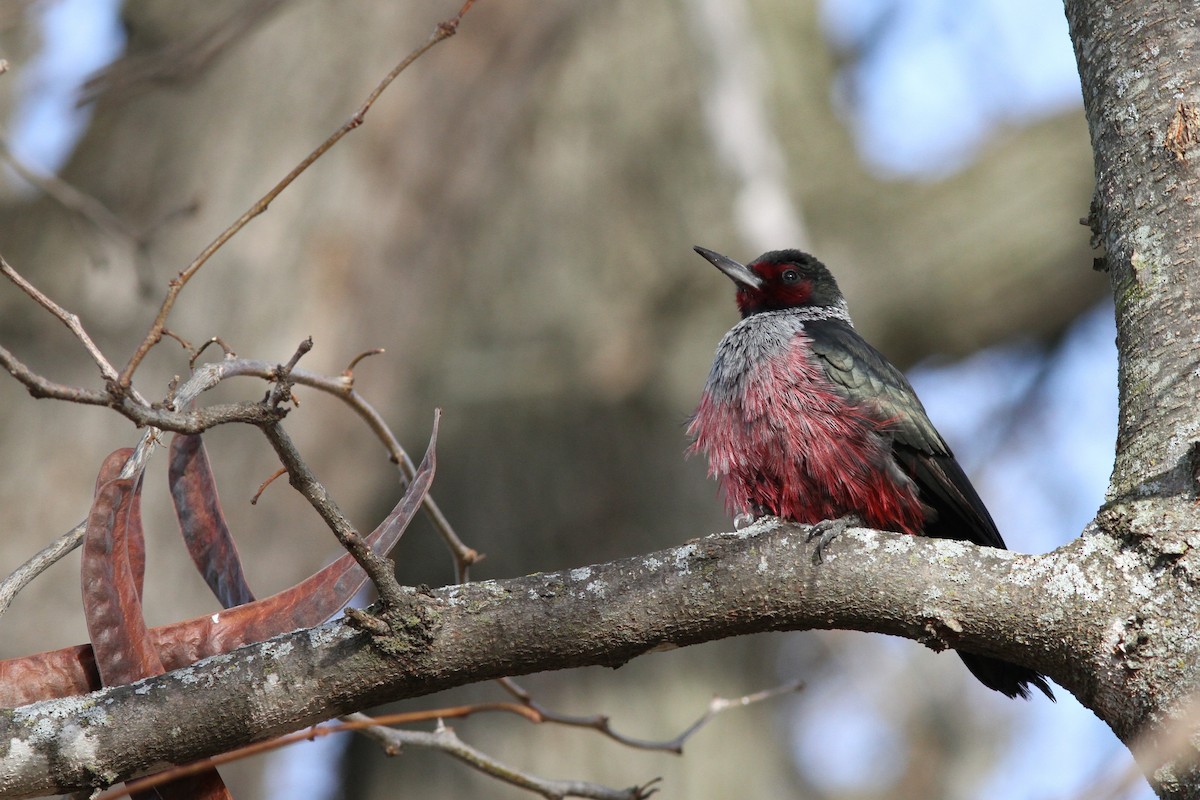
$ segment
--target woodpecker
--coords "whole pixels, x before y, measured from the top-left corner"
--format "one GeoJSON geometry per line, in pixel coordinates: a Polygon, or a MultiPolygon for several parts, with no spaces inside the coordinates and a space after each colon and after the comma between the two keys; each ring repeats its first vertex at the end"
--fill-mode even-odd
{"type": "MultiPolygon", "coordinates": [[[[698,407],[689,424],[690,454],[704,453],[737,526],[767,515],[818,527],[817,559],[828,539],[852,523],[908,534],[962,540],[1002,549],[1006,546],[984,504],[930,419],[906,377],[854,329],[841,289],[827,268],[813,256],[797,250],[769,251],[746,265],[698,245],[694,249],[736,283],[736,302],[743,319],[721,339],[698,407]]],[[[994,658],[956,651],[971,672],[985,685],[1008,696],[1028,698],[1031,685],[1054,699],[1045,678],[1035,671],[994,658]]]]}

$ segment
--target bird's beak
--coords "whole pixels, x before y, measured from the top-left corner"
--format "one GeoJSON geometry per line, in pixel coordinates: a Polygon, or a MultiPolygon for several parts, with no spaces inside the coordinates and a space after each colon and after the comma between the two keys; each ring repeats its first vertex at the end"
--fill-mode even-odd
{"type": "Polygon", "coordinates": [[[740,286],[759,290],[762,286],[762,280],[756,273],[746,266],[714,251],[695,245],[694,250],[715,266],[736,283],[740,286]]]}

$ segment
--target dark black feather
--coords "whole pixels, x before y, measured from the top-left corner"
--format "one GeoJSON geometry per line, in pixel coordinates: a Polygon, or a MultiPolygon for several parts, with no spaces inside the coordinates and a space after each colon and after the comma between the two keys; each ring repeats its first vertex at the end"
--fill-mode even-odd
{"type": "MultiPolygon", "coordinates": [[[[921,499],[928,508],[923,533],[932,537],[962,540],[1006,550],[1006,546],[993,520],[971,482],[934,426],[905,376],[847,323],[837,320],[820,320],[807,323],[805,329],[830,381],[851,401],[870,412],[874,418],[886,424],[893,437],[893,452],[898,466],[917,485],[921,499]]],[[[1044,677],[1031,669],[986,656],[956,651],[973,675],[985,685],[1010,697],[1029,697],[1030,685],[1055,699],[1044,677]]]]}
{"type": "Polygon", "coordinates": [[[1005,545],[991,516],[961,467],[927,415],[923,406],[905,376],[850,326],[836,319],[807,324],[806,330],[829,378],[854,403],[868,410],[874,418],[886,424],[893,436],[893,451],[897,464],[918,487],[922,500],[932,511],[927,517],[924,532],[927,536],[962,540],[1004,549],[1005,545]]]}

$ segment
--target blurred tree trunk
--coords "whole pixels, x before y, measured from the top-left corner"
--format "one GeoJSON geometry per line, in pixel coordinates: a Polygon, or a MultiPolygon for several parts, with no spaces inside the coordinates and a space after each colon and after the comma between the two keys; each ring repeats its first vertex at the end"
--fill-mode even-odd
{"type": "MultiPolygon", "coordinates": [[[[726,523],[700,463],[682,461],[684,419],[698,395],[715,343],[734,317],[729,290],[689,249],[694,242],[749,257],[732,213],[735,178],[718,160],[701,106],[713,68],[710,49],[693,36],[692,4],[594,3],[479,3],[458,36],[417,64],[369,113],[366,124],[308,172],[213,260],[186,289],[169,327],[195,342],[219,334],[242,355],[285,360],[306,334],[318,343],[305,366],[335,373],[363,349],[384,345],[389,353],[359,364],[357,387],[418,442],[435,404],[446,409],[436,495],[465,539],[489,556],[473,577],[504,576],[582,564],[651,549],[726,523]]],[[[257,20],[242,2],[168,3],[127,1],[128,53],[101,87],[93,123],[63,174],[145,235],[144,243],[102,238],[103,263],[95,262],[96,236],[48,200],[11,196],[0,210],[0,240],[9,261],[86,322],[105,350],[126,358],[151,320],[167,280],[356,108],[377,79],[458,5],[284,2],[257,20]],[[185,59],[212,42],[204,34],[240,13],[246,31],[203,61],[185,59]]],[[[767,115],[786,155],[788,178],[817,252],[836,268],[863,330],[903,363],[938,351],[955,355],[1017,335],[1053,336],[1099,296],[1084,232],[1065,236],[1086,209],[1091,180],[1083,119],[1077,113],[1009,133],[963,173],[939,183],[880,182],[864,170],[828,98],[835,63],[817,28],[813,4],[750,3],[753,31],[769,66],[767,115]]],[[[759,711],[727,715],[695,740],[682,763],[596,744],[592,736],[479,725],[475,744],[536,771],[621,783],[664,772],[676,797],[781,796],[795,787],[785,723],[770,737],[759,711]]],[[[108,413],[31,402],[15,381],[0,382],[0,404],[22,414],[1,416],[3,565],[10,569],[84,515],[98,459],[133,436],[108,413]],[[49,478],[63,491],[62,503],[32,503],[49,478]]],[[[632,735],[670,737],[702,711],[711,693],[742,694],[796,673],[800,664],[773,664],[768,640],[723,642],[635,664],[618,674],[588,672],[535,680],[542,699],[577,712],[605,712],[632,735]]],[[[266,442],[217,430],[208,439],[255,590],[271,592],[328,560],[335,545],[299,501],[277,485],[254,510],[244,502],[275,466],[266,442]]],[[[398,496],[382,454],[346,414],[324,412],[318,425],[292,419],[292,434],[342,504],[367,528],[398,496]]],[[[0,293],[0,334],[23,359],[60,381],[95,385],[96,374],[72,340],[11,287],[0,293]]],[[[47,632],[46,619],[80,619],[65,567],[29,588],[0,624],[4,657],[84,640],[81,621],[47,632]]],[[[161,623],[213,607],[176,545],[165,505],[148,510],[151,556],[149,597],[161,623]]],[[[447,761],[412,753],[392,764],[371,753],[364,762],[387,775],[351,790],[365,798],[403,777],[406,795],[449,798],[473,791],[513,797],[447,761]]],[[[412,531],[396,553],[404,580],[436,584],[452,581],[449,560],[429,533],[412,531]]],[[[165,342],[139,374],[139,386],[156,396],[187,363],[165,342]]],[[[943,792],[908,775],[906,797],[943,792]]],[[[807,654],[805,666],[818,675],[823,656],[807,654]]]]}

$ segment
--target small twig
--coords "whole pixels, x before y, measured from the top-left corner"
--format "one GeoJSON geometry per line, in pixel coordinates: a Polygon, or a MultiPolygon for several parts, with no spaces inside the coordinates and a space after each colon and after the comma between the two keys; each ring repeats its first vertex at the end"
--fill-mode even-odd
{"type": "Polygon", "coordinates": [[[710,702],[707,711],[670,743],[678,747],[677,752],[682,753],[683,746],[686,741],[716,716],[722,712],[732,708],[740,708],[787,694],[795,693],[803,690],[805,686],[804,681],[795,680],[782,685],[732,699],[719,697],[714,697],[710,702]]]}
{"type": "Polygon", "coordinates": [[[574,727],[590,728],[619,743],[633,748],[682,754],[685,742],[718,714],[730,708],[747,706],[782,695],[799,691],[804,688],[804,682],[797,680],[769,689],[732,699],[714,697],[705,713],[677,736],[670,740],[661,741],[645,740],[627,736],[614,730],[607,715],[597,715],[577,716],[564,714],[547,709],[535,701],[531,694],[510,678],[500,678],[497,682],[514,697],[537,713],[544,721],[574,727]]]}
{"type": "Polygon", "coordinates": [[[345,730],[361,730],[376,726],[410,725],[416,722],[456,718],[465,718],[479,713],[502,712],[520,716],[531,722],[537,723],[543,721],[538,713],[524,705],[506,702],[484,702],[422,711],[404,712],[374,716],[358,713],[344,716],[345,730]]]}
{"type": "Polygon", "coordinates": [[[0,365],[27,388],[32,397],[55,399],[87,405],[99,405],[111,408],[141,427],[149,427],[187,434],[197,434],[219,425],[237,423],[260,425],[278,421],[286,415],[288,410],[271,404],[246,402],[218,404],[190,411],[186,407],[194,397],[184,401],[172,400],[173,407],[153,407],[138,396],[132,399],[118,392],[104,392],[69,386],[51,381],[35,373],[6,349],[0,346],[0,365]]]}
{"type": "Polygon", "coordinates": [[[282,402],[292,398],[292,390],[293,383],[290,378],[291,374],[299,360],[313,348],[313,340],[311,335],[300,343],[290,360],[285,364],[279,365],[275,371],[274,379],[275,383],[269,392],[265,401],[269,406],[277,406],[282,402]]]}
{"type": "Polygon", "coordinates": [[[168,329],[164,328],[163,332],[163,336],[175,340],[186,350],[190,353],[194,352],[194,348],[189,341],[180,335],[168,329]]]}
{"type": "Polygon", "coordinates": [[[403,606],[405,595],[395,577],[391,560],[374,552],[341,511],[326,489],[316,478],[299,453],[290,437],[279,423],[260,426],[289,474],[291,485],[305,497],[333,532],[338,540],[363,568],[375,586],[381,601],[386,609],[395,609],[403,606]]]}
{"type": "Polygon", "coordinates": [[[354,357],[345,369],[342,374],[345,379],[353,380],[353,370],[359,362],[367,357],[375,355],[382,354],[386,352],[384,348],[374,348],[363,352],[354,357]]]}
{"type": "Polygon", "coordinates": [[[250,501],[250,505],[256,505],[266,488],[278,478],[287,472],[286,468],[280,467],[277,471],[261,483],[257,490],[252,497],[250,501]]]}
{"type": "Polygon", "coordinates": [[[644,800],[656,791],[657,778],[644,785],[623,789],[616,789],[588,782],[551,780],[532,775],[501,762],[462,742],[451,728],[440,725],[435,731],[429,732],[373,727],[363,730],[364,734],[378,742],[388,755],[395,755],[405,747],[422,747],[440,750],[477,770],[502,781],[540,795],[548,800],[561,800],[568,797],[591,798],[598,800],[644,800]]]}
{"type": "Polygon", "coordinates": [[[439,24],[425,43],[414,50],[400,62],[381,80],[354,114],[206,247],[169,283],[167,292],[161,306],[145,337],[119,375],[117,382],[120,387],[128,387],[133,374],[152,347],[160,341],[167,318],[183,288],[203,265],[231,238],[256,217],[266,211],[272,201],[311,165],[346,135],[363,124],[366,115],[378,98],[398,76],[416,60],[437,44],[455,34],[462,18],[475,1],[467,0],[455,16],[439,24]]]}
{"type": "Polygon", "coordinates": [[[80,545],[85,532],[86,519],[43,548],[0,582],[0,616],[6,611],[17,594],[35,578],[70,552],[80,545]]]}
{"type": "MultiPolygon", "coordinates": [[[[187,433],[198,433],[216,425],[232,422],[247,422],[258,425],[280,418],[285,410],[271,412],[261,404],[225,404],[194,411],[177,411],[136,406],[123,401],[119,403],[104,393],[56,384],[34,373],[0,345],[0,365],[26,386],[32,395],[111,407],[139,424],[151,425],[138,448],[137,457],[145,463],[162,428],[187,433]]],[[[292,368],[288,380],[338,396],[344,400],[367,424],[385,446],[393,462],[399,464],[410,481],[415,473],[415,466],[378,412],[352,388],[352,382],[344,377],[334,378],[292,368]]],[[[261,360],[239,359],[226,356],[225,360],[201,365],[174,393],[173,406],[184,410],[201,394],[229,377],[249,376],[272,380],[277,376],[278,364],[261,360]]],[[[5,612],[14,596],[35,577],[80,544],[83,528],[82,522],[34,556],[0,584],[0,616],[5,612]]],[[[453,554],[459,575],[466,572],[466,566],[482,557],[476,551],[462,543],[432,497],[426,493],[422,506],[453,554]]],[[[215,336],[210,342],[218,344],[232,355],[224,342],[215,336]]]]}
{"type": "Polygon", "coordinates": [[[219,336],[212,336],[198,349],[193,352],[189,361],[189,368],[194,368],[196,362],[204,351],[211,345],[216,344],[221,348],[225,357],[230,358],[237,355],[228,344],[219,336]]]}
{"type": "Polygon", "coordinates": [[[70,386],[51,381],[35,373],[3,346],[0,346],[0,364],[10,375],[23,384],[33,397],[55,399],[90,405],[110,405],[113,399],[107,393],[70,386]]]}
{"type": "Polygon", "coordinates": [[[451,718],[465,718],[475,714],[489,712],[506,712],[527,717],[533,713],[523,706],[510,703],[480,703],[468,705],[385,715],[374,717],[361,713],[355,713],[342,717],[342,722],[315,725],[300,731],[249,745],[196,762],[171,768],[142,779],[126,782],[123,786],[113,787],[98,794],[93,800],[110,800],[153,787],[230,763],[305,741],[313,741],[318,738],[344,732],[365,731],[395,724],[407,724],[451,718]]]}
{"type": "MultiPolygon", "coordinates": [[[[78,315],[68,311],[60,306],[22,276],[0,255],[0,272],[35,301],[63,323],[82,344],[99,368],[102,377],[108,384],[116,381],[118,377],[116,370],[99,349],[83,327],[78,315]]],[[[150,405],[134,391],[132,395],[140,404],[150,405]]]]}
{"type": "MultiPolygon", "coordinates": [[[[4,614],[17,594],[39,575],[81,544],[85,532],[86,518],[38,552],[0,582],[0,615],[4,614]]],[[[143,469],[158,438],[156,431],[150,430],[144,434],[133,454],[122,469],[119,477],[124,478],[132,477],[143,469]]]]}

